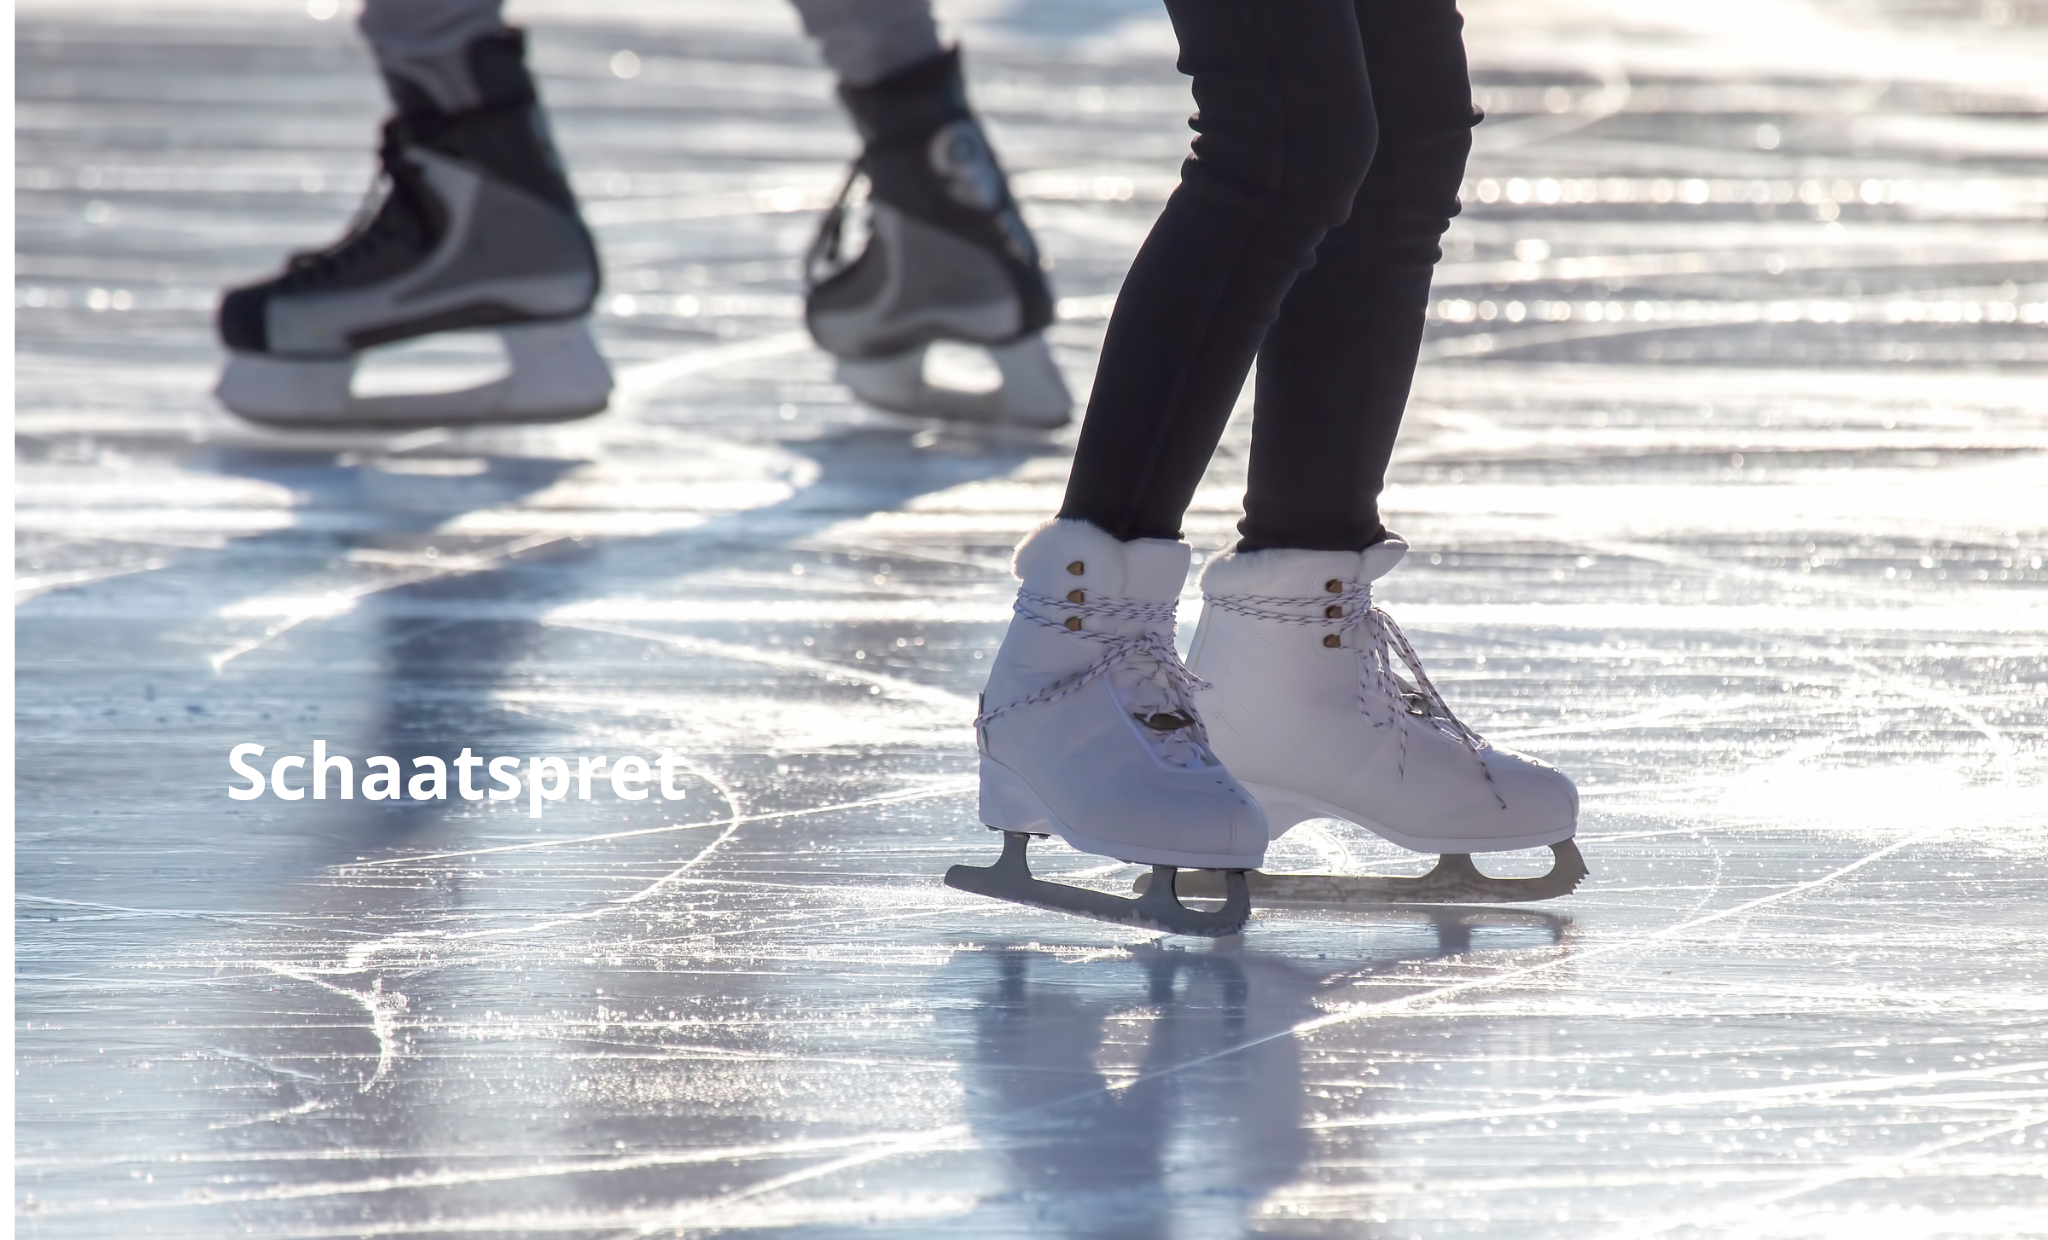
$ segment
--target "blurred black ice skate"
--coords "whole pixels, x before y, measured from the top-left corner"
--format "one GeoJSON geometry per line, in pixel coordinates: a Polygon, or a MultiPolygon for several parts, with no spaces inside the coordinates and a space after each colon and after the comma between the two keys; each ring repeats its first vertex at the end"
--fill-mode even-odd
{"type": "Polygon", "coordinates": [[[219,310],[219,330],[231,357],[216,390],[222,404],[247,419],[276,426],[379,429],[566,420],[600,412],[609,400],[611,373],[590,336],[586,318],[599,286],[598,258],[548,134],[517,30],[504,30],[472,42],[461,55],[473,106],[447,109],[443,95],[386,68],[398,113],[385,124],[380,152],[382,174],[354,225],[333,246],[292,256],[275,278],[228,291],[219,310]],[[353,383],[365,349],[450,331],[491,329],[502,339],[510,373],[490,382],[458,391],[358,396],[353,383]]]}
{"type": "Polygon", "coordinates": [[[1036,246],[985,136],[968,106],[956,48],[867,87],[844,86],[840,93],[865,143],[836,203],[823,220],[806,262],[806,320],[815,341],[837,359],[837,377],[861,399],[885,410],[912,416],[1038,428],[1056,428],[1069,422],[1072,400],[1042,334],[1053,318],[1053,301],[1036,246]],[[935,383],[927,372],[932,347],[945,341],[984,349],[1001,382],[984,390],[935,383]],[[846,255],[855,186],[866,183],[866,242],[857,256],[846,255]]]}

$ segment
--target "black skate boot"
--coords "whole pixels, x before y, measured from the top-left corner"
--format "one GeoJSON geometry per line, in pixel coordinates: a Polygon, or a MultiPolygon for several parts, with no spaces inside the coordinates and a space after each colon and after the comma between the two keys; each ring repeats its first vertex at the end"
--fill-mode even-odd
{"type": "Polygon", "coordinates": [[[807,324],[816,341],[838,359],[838,378],[869,404],[910,415],[1055,428],[1068,422],[1071,399],[1041,335],[1053,318],[1053,299],[1037,252],[996,159],[966,100],[957,48],[868,86],[839,91],[865,144],[836,205],[824,220],[807,262],[807,324]],[[936,340],[983,346],[1002,373],[1001,387],[987,393],[933,386],[924,377],[925,350],[936,340]],[[870,234],[861,255],[849,262],[841,255],[850,191],[863,175],[869,185],[870,234]]]}
{"type": "Polygon", "coordinates": [[[219,331],[232,356],[216,391],[225,406],[252,421],[295,427],[396,427],[561,420],[595,414],[608,403],[611,375],[589,335],[586,317],[599,285],[598,257],[551,142],[525,61],[523,33],[509,29],[472,42],[464,54],[478,106],[445,112],[425,89],[396,73],[386,75],[399,111],[384,125],[379,184],[345,237],[326,249],[294,255],[278,277],[227,292],[219,310],[219,331]],[[512,369],[505,378],[466,391],[368,398],[352,396],[351,381],[359,353],[370,346],[475,327],[499,331],[512,369]]]}

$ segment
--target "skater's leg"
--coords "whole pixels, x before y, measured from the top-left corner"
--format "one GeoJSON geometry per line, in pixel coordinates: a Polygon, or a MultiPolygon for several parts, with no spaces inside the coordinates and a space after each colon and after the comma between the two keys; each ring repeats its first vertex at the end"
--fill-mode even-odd
{"type": "MultiPolygon", "coordinates": [[[[1241,878],[1216,921],[1188,921],[1185,910],[1105,906],[1103,896],[1031,884],[1022,869],[1021,832],[1052,832],[1085,851],[1164,866],[1240,869],[1261,855],[1266,821],[1212,751],[1172,642],[1173,608],[1191,551],[1179,538],[1180,519],[1267,325],[1324,231],[1344,220],[1370,157],[1374,126],[1350,0],[1167,0],[1198,105],[1197,138],[1179,187],[1147,240],[1119,296],[1061,518],[1036,532],[1018,550],[1018,614],[992,667],[980,720],[983,822],[1012,833],[1005,863],[947,878],[955,886],[1095,916],[1199,933],[1230,933],[1241,923],[1246,899],[1241,878]]],[[[1157,883],[1146,900],[1172,899],[1157,883]]]]}
{"type": "Polygon", "coordinates": [[[826,64],[845,86],[861,87],[871,85],[940,54],[942,50],[929,0],[793,0],[807,33],[814,39],[826,64]]]}
{"type": "Polygon", "coordinates": [[[1375,506],[1407,399],[1423,331],[1431,269],[1440,256],[1439,239],[1458,210],[1458,194],[1475,120],[1455,0],[1356,0],[1381,140],[1347,221],[1323,238],[1313,267],[1296,280],[1260,350],[1248,486],[1240,549],[1286,548],[1359,551],[1385,535],[1375,506]]]}
{"type": "Polygon", "coordinates": [[[1570,779],[1538,761],[1489,744],[1451,712],[1391,616],[1373,604],[1372,584],[1402,560],[1407,544],[1380,528],[1375,503],[1412,375],[1438,239],[1453,215],[1473,118],[1458,16],[1451,0],[1358,0],[1382,143],[1348,220],[1321,242],[1315,267],[1296,282],[1261,352],[1244,545],[1212,561],[1203,574],[1205,609],[1189,663],[1212,687],[1199,696],[1217,754],[1261,801],[1276,833],[1312,817],[1343,817],[1417,851],[1464,854],[1550,845],[1559,849],[1557,870],[1547,880],[1502,885],[1455,859],[1417,888],[1419,898],[1545,898],[1569,890],[1584,872],[1567,843],[1575,831],[1578,801],[1570,779]]]}
{"type": "Polygon", "coordinates": [[[1193,77],[1197,136],[1177,187],[1127,275],[1111,320],[1061,516],[1091,522],[1121,538],[1178,537],[1182,516],[1213,451],[1254,356],[1299,273],[1309,266],[1326,231],[1346,220],[1372,157],[1376,134],[1357,20],[1350,0],[1303,0],[1279,6],[1263,0],[1167,0],[1181,46],[1180,68],[1193,77]]]}

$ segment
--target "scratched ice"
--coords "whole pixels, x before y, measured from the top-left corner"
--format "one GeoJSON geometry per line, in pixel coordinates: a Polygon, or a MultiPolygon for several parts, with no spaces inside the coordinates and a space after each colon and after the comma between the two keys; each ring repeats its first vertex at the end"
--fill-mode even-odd
{"type": "MultiPolygon", "coordinates": [[[[797,255],[850,150],[823,77],[780,3],[528,6],[546,91],[610,266],[600,331],[624,381],[615,413],[565,430],[376,438],[260,434],[211,406],[214,290],[340,228],[365,184],[378,97],[346,19],[312,20],[294,0],[95,6],[39,0],[19,20],[18,1229],[27,1236],[1226,1236],[1913,1237],[2041,1234],[2048,1191],[2048,33],[2041,0],[1709,4],[1472,0],[1468,30],[1486,112],[1388,505],[1419,553],[1386,592],[1462,715],[1581,777],[1590,883],[1537,911],[1262,912],[1238,946],[1163,940],[951,893],[937,876],[995,849],[974,819],[969,714],[1007,607],[1006,548],[1054,506],[1072,443],[966,440],[852,408],[797,329],[797,255]],[[687,799],[397,808],[358,801],[229,802],[226,750],[242,740],[304,754],[318,738],[342,753],[685,754],[687,799]]],[[[958,6],[979,94],[1066,295],[1054,341],[1082,390],[1120,274],[1173,179],[1189,103],[1158,8],[1135,0],[958,6]]],[[[1274,857],[1289,868],[1417,869],[1418,860],[1354,834],[1302,829],[1274,857]]],[[[1228,539],[1247,445],[1235,425],[1190,525],[1204,549],[1228,539]]],[[[390,384],[492,365],[490,352],[453,343],[389,360],[390,384]]],[[[1050,869],[1109,886],[1134,872],[1047,847],[1050,869]]]]}

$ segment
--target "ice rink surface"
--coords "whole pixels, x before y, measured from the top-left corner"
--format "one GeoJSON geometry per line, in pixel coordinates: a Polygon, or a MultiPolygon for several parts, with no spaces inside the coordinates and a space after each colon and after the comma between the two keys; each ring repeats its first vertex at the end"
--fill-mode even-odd
{"type": "MultiPolygon", "coordinates": [[[[767,0],[527,7],[546,98],[609,266],[599,333],[622,382],[612,413],[562,429],[375,437],[263,433],[214,408],[216,290],[336,235],[365,187],[380,95],[348,25],[290,4],[38,4],[19,16],[17,1229],[36,1237],[641,1236],[1881,1238],[2048,1235],[2048,8],[2040,0],[1622,3],[1618,0],[1472,0],[1466,8],[1483,124],[1386,508],[1417,552],[1383,592],[1462,718],[1579,778],[1589,882],[1539,908],[1261,912],[1239,942],[1164,939],[950,892],[945,867],[996,853],[975,817],[969,718],[1009,606],[1008,548],[1055,507],[1073,441],[962,436],[853,407],[800,330],[797,260],[853,146],[790,14],[767,0]],[[342,754],[683,755],[685,799],[506,802],[229,801],[231,745],[309,755],[316,740],[342,754]]],[[[1083,392],[1118,280],[1174,179],[1190,103],[1159,8],[1134,0],[948,7],[997,142],[1057,270],[1060,357],[1083,392]]],[[[1419,872],[1425,859],[1312,823],[1274,847],[1273,868],[1419,872]]],[[[1230,539],[1248,442],[1241,410],[1189,522],[1198,549],[1230,539]]],[[[446,382],[493,359],[461,340],[388,359],[374,382],[446,382]]],[[[1047,845],[1041,867],[1112,889],[1137,871],[1047,845]]]]}

